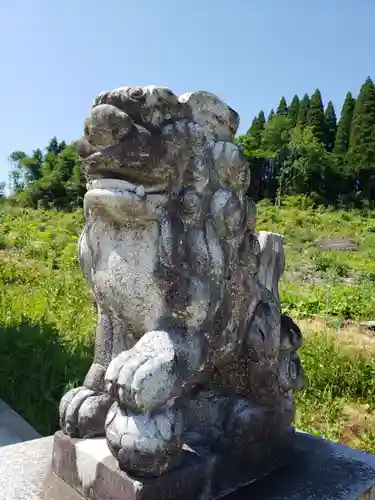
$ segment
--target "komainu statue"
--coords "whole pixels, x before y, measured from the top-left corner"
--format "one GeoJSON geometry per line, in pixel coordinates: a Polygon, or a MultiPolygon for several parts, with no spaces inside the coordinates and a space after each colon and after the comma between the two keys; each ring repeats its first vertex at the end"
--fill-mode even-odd
{"type": "Polygon", "coordinates": [[[301,331],[294,322],[280,312],[278,285],[284,266],[283,240],[280,235],[256,231],[255,205],[246,195],[250,180],[249,166],[234,138],[239,124],[239,115],[212,93],[201,91],[176,96],[167,88],[148,86],[144,87],[123,87],[98,95],[84,126],[84,135],[79,145],[87,180],[87,192],[84,200],[85,226],[79,242],[80,265],[93,293],[98,310],[95,357],[82,386],[66,392],[59,405],[62,431],[72,437],[106,436],[108,447],[124,471],[141,476],[159,476],[178,465],[183,446],[205,445],[221,450],[248,448],[253,442],[278,436],[290,428],[294,418],[293,390],[301,388],[303,377],[297,351],[301,344],[301,331]]]}

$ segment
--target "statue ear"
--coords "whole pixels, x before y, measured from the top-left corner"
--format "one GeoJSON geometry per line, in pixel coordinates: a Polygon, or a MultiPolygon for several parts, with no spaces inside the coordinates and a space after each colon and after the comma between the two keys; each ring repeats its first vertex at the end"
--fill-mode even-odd
{"type": "Polygon", "coordinates": [[[206,91],[197,91],[190,93],[185,93],[179,97],[179,101],[189,107],[194,121],[202,126],[212,125],[216,129],[220,129],[221,135],[222,135],[224,127],[226,129],[228,137],[222,137],[223,140],[232,140],[239,126],[239,114],[215,95],[206,91]]]}

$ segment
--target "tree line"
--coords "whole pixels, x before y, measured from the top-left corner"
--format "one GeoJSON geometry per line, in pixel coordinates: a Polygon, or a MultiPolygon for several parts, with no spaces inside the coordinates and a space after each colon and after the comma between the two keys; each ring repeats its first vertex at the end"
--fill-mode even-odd
{"type": "Polygon", "coordinates": [[[301,98],[295,95],[289,105],[283,96],[276,110],[272,110],[266,119],[263,110],[255,117],[247,133],[238,138],[248,159],[252,177],[249,194],[257,201],[267,197],[278,203],[283,196],[297,194],[312,196],[319,203],[359,207],[365,205],[374,207],[375,201],[375,86],[371,78],[367,78],[356,98],[348,91],[338,121],[333,103],[329,101],[324,109],[321,92],[317,89],[311,96],[306,94],[301,98]]]}
{"type": "Polygon", "coordinates": [[[34,150],[30,156],[22,151],[16,151],[11,154],[9,159],[12,165],[9,184],[11,201],[24,206],[29,206],[33,208],[75,209],[82,205],[86,188],[80,160],[75,143],[68,145],[63,141],[59,142],[56,137],[52,137],[44,151],[38,149],[34,150]]]}
{"type": "MultiPolygon", "coordinates": [[[[332,101],[324,107],[321,93],[318,88],[312,95],[294,96],[289,104],[283,96],[276,110],[271,110],[267,118],[262,110],[255,116],[247,133],[236,138],[248,160],[252,179],[248,194],[256,201],[266,198],[281,204],[283,196],[296,195],[309,195],[317,204],[336,205],[350,207],[375,206],[375,85],[370,77],[363,83],[357,98],[348,91],[338,119],[332,101]]],[[[81,206],[85,190],[85,182],[75,144],[60,142],[54,137],[44,150],[35,149],[30,156],[22,151],[15,151],[10,156],[12,167],[10,177],[11,199],[17,203],[34,207],[64,209],[73,209],[81,206]]]]}

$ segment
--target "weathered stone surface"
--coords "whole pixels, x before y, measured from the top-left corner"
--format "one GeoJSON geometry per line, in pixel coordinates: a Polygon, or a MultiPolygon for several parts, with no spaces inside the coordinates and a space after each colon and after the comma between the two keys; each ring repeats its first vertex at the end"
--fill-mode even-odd
{"type": "Polygon", "coordinates": [[[209,446],[213,453],[241,449],[245,456],[255,443],[276,441],[283,432],[287,433],[295,414],[293,391],[301,387],[303,376],[297,353],[301,343],[301,332],[292,320],[280,313],[278,283],[284,268],[283,242],[280,235],[256,231],[254,203],[246,196],[250,174],[247,162],[234,138],[239,122],[238,114],[213,94],[201,91],[177,97],[169,89],[150,86],[120,88],[98,95],[85,125],[85,137],[79,147],[85,163],[88,190],[84,202],[86,224],[79,243],[79,261],[98,306],[98,324],[94,361],[82,387],[70,390],[59,404],[62,431],[72,437],[106,436],[109,448],[123,470],[138,476],[160,476],[180,466],[185,445],[209,446]]]}
{"type": "Polygon", "coordinates": [[[227,499],[230,500],[246,500],[250,499],[263,500],[343,500],[368,499],[375,484],[375,456],[358,451],[337,443],[333,443],[307,434],[297,433],[295,460],[290,465],[279,469],[271,475],[257,481],[227,499]]]}
{"type": "MultiPolygon", "coordinates": [[[[375,457],[343,446],[325,441],[309,435],[297,433],[295,443],[295,452],[288,457],[285,449],[284,457],[290,460],[289,464],[243,488],[226,496],[224,500],[357,500],[372,500],[375,481],[375,457]]],[[[83,496],[57,476],[51,472],[51,460],[54,438],[49,437],[0,448],[0,500],[84,500],[83,496]]],[[[168,500],[168,490],[155,489],[153,500],[168,500]]],[[[126,496],[114,497],[116,483],[111,489],[111,496],[101,496],[100,500],[127,500],[126,496]]],[[[195,474],[188,483],[184,483],[185,496],[194,489],[189,487],[196,479],[195,474]]],[[[226,461],[220,475],[225,475],[228,479],[228,461],[226,461]]],[[[156,483],[164,479],[145,478],[141,481],[156,483]]],[[[173,482],[172,487],[177,489],[179,480],[173,482]]],[[[203,500],[192,495],[189,500],[203,500]]],[[[96,468],[101,458],[96,455],[96,468]]],[[[89,470],[85,477],[89,477],[93,469],[89,470]]],[[[178,478],[178,471],[174,471],[173,475],[178,478]]],[[[172,500],[181,500],[176,496],[172,500]]],[[[64,460],[69,460],[69,453],[64,460]]],[[[167,478],[164,483],[158,484],[168,484],[167,478]]],[[[116,465],[114,458],[111,462],[116,465]]],[[[253,461],[257,457],[253,454],[253,461]]],[[[70,470],[75,470],[73,465],[70,470]]],[[[126,473],[120,473],[125,477],[126,473]]]]}
{"type": "Polygon", "coordinates": [[[291,462],[293,455],[294,431],[286,436],[282,436],[279,441],[275,440],[255,442],[248,447],[247,454],[237,453],[214,454],[206,448],[184,448],[181,462],[179,467],[156,478],[145,478],[133,477],[120,470],[117,462],[109,450],[105,438],[87,439],[72,439],[60,432],[55,435],[52,469],[62,478],[90,500],[207,500],[228,494],[239,487],[248,484],[255,479],[271,472],[280,466],[291,462]]]}

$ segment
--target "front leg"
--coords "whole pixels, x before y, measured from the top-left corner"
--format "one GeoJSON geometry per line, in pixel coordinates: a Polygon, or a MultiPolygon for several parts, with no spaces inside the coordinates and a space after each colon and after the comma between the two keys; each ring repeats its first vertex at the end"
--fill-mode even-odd
{"type": "Polygon", "coordinates": [[[110,363],[105,375],[105,387],[108,393],[128,408],[136,412],[151,413],[177,398],[189,393],[194,386],[202,382],[207,376],[206,350],[204,346],[203,338],[178,331],[161,331],[150,331],[141,338],[133,348],[121,353],[110,363]]]}
{"type": "Polygon", "coordinates": [[[99,307],[98,310],[98,325],[96,335],[95,352],[94,361],[89,370],[86,376],[82,386],[70,390],[62,397],[59,408],[60,420],[60,424],[62,431],[72,437],[89,438],[87,437],[102,436],[105,434],[104,426],[106,417],[109,409],[113,401],[110,395],[104,391],[104,378],[105,372],[110,362],[112,349],[113,335],[113,330],[111,321],[108,315],[104,314],[99,307]]]}
{"type": "Polygon", "coordinates": [[[110,363],[105,376],[106,389],[110,395],[117,399],[109,412],[105,426],[108,445],[112,453],[119,462],[120,468],[128,472],[140,475],[157,476],[178,465],[185,438],[185,409],[180,398],[190,392],[195,383],[199,383],[204,375],[201,371],[203,352],[197,337],[191,337],[175,331],[153,331],[145,334],[133,348],[120,354],[110,363]]]}

